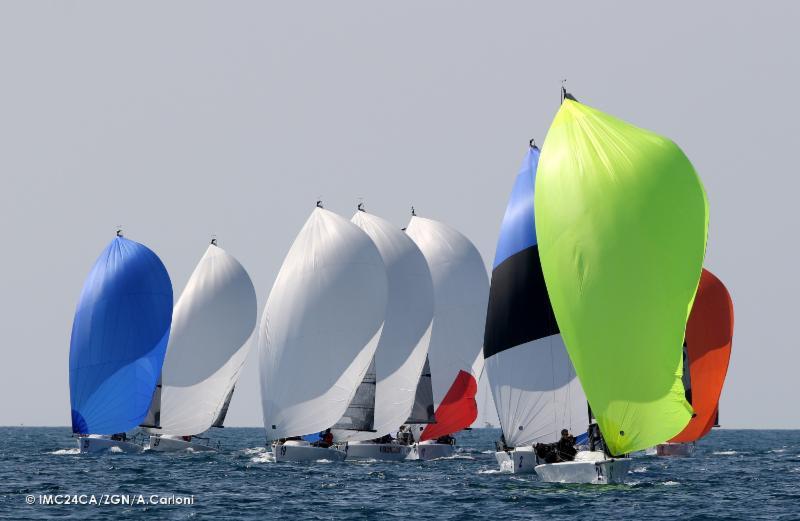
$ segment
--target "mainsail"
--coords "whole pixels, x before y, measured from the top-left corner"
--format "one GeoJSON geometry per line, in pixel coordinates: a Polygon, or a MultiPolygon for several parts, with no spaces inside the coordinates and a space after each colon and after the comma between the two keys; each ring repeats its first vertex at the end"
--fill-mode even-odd
{"type": "Polygon", "coordinates": [[[330,211],[316,207],[289,250],[268,298],[259,328],[259,360],[263,418],[268,439],[307,435],[332,427],[346,411],[373,358],[385,317],[387,298],[387,279],[385,266],[372,240],[358,227],[330,211]]]}
{"type": "Polygon", "coordinates": [[[490,386],[507,446],[513,447],[558,441],[561,429],[566,428],[576,436],[585,431],[588,423],[586,399],[564,345],[549,300],[539,259],[534,216],[534,183],[540,150],[531,146],[517,176],[501,226],[492,274],[484,342],[484,356],[490,386]]]}
{"type": "Polygon", "coordinates": [[[708,270],[704,268],[686,329],[686,351],[692,392],[691,401],[695,414],[683,431],[669,441],[676,442],[692,442],[705,436],[717,422],[717,407],[727,371],[731,351],[734,323],[734,312],[731,297],[723,283],[708,270]]]}
{"type": "Polygon", "coordinates": [[[160,419],[160,433],[175,435],[193,435],[202,433],[214,425],[232,392],[250,348],[252,335],[257,319],[257,299],[251,279],[239,261],[212,242],[198,263],[174,308],[172,331],[163,368],[160,419]]]}
{"type": "Polygon", "coordinates": [[[475,246],[463,235],[445,224],[429,219],[413,216],[407,228],[407,234],[417,245],[425,257],[432,276],[434,292],[434,315],[428,354],[431,371],[436,423],[428,425],[422,433],[421,441],[453,433],[471,425],[477,416],[475,397],[477,390],[476,376],[472,372],[473,363],[481,352],[489,285],[485,266],[475,246]]]}
{"type": "Polygon", "coordinates": [[[224,423],[230,404],[235,388],[235,384],[230,390],[217,416],[211,426],[217,428],[224,428],[224,423]]]}
{"type": "Polygon", "coordinates": [[[426,360],[434,305],[432,280],[425,258],[413,241],[402,231],[384,219],[359,210],[350,220],[368,235],[377,248],[385,265],[388,283],[388,296],[385,321],[371,368],[360,385],[348,410],[335,427],[352,430],[335,433],[337,439],[365,440],[396,432],[412,413],[418,384],[423,384],[420,377],[426,360]],[[367,407],[372,399],[372,410],[367,407]]]}
{"type": "Polygon", "coordinates": [[[426,424],[435,423],[435,415],[432,385],[432,380],[429,361],[426,354],[424,365],[417,383],[413,406],[411,411],[404,423],[411,424],[426,424]]]}
{"type": "Polygon", "coordinates": [[[337,441],[341,441],[355,438],[357,434],[371,438],[376,438],[374,426],[376,405],[376,378],[375,359],[374,356],[346,411],[333,427],[334,436],[337,441]]]}
{"type": "Polygon", "coordinates": [[[549,129],[541,154],[535,185],[535,227],[547,289],[564,341],[611,453],[621,454],[653,446],[677,435],[688,423],[693,411],[683,396],[681,352],[685,327],[700,276],[707,237],[708,206],[702,183],[686,156],[672,141],[566,98],[549,129]]]}
{"type": "Polygon", "coordinates": [[[72,426],[74,434],[111,434],[128,431],[140,424],[147,414],[161,371],[170,331],[173,295],[170,278],[160,259],[145,245],[117,236],[105,249],[95,263],[83,287],[73,322],[69,359],[72,426]]]}

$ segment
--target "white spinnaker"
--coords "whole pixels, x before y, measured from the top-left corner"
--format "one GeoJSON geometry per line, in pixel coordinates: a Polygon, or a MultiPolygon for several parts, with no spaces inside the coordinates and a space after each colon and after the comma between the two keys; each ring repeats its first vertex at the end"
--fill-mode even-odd
{"type": "Polygon", "coordinates": [[[382,218],[363,212],[357,212],[352,219],[372,240],[380,253],[386,267],[388,282],[388,297],[385,322],[375,355],[377,381],[375,400],[374,432],[350,431],[337,432],[337,439],[366,440],[389,434],[394,434],[410,415],[413,406],[417,385],[427,355],[434,307],[432,279],[425,258],[411,239],[401,230],[382,218]]]}
{"type": "Polygon", "coordinates": [[[504,350],[489,357],[485,363],[491,389],[501,426],[508,446],[514,447],[559,441],[561,429],[566,428],[574,435],[585,433],[588,423],[588,408],[585,396],[560,334],[556,334],[504,350]]]}
{"type": "Polygon", "coordinates": [[[473,373],[473,367],[482,349],[489,290],[489,281],[485,265],[477,249],[464,235],[443,223],[430,219],[413,216],[407,228],[407,233],[423,253],[431,273],[434,289],[434,316],[428,353],[432,378],[434,402],[437,409],[461,369],[476,379],[481,375],[473,373]]]}
{"type": "Polygon", "coordinates": [[[162,373],[162,383],[160,433],[175,435],[192,435],[204,432],[212,425],[224,404],[228,394],[235,384],[250,347],[250,341],[257,319],[257,301],[252,281],[240,263],[224,250],[212,244],[208,248],[192,274],[174,309],[172,327],[162,373]]]}
{"type": "Polygon", "coordinates": [[[387,303],[387,280],[385,266],[375,245],[363,231],[342,217],[318,207],[312,213],[290,248],[268,298],[259,329],[259,359],[263,417],[268,440],[310,434],[332,427],[344,413],[369,366],[379,340],[387,303]]]}

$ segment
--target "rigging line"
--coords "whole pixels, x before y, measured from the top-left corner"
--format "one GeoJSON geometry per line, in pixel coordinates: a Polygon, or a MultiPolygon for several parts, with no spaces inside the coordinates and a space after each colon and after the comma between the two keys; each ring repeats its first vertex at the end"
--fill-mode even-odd
{"type": "Polygon", "coordinates": [[[553,353],[553,340],[555,336],[554,334],[549,337],[551,370],[552,382],[553,415],[553,424],[555,427],[556,431],[559,431],[557,424],[556,400],[555,379],[555,363],[553,353]]]}

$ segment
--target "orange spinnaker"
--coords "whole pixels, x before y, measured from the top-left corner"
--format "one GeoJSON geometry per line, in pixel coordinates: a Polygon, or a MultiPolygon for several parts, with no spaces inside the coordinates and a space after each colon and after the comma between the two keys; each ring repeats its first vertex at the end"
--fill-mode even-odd
{"type": "Polygon", "coordinates": [[[435,412],[436,423],[427,425],[420,437],[420,441],[424,441],[438,438],[442,436],[452,434],[469,426],[476,420],[478,411],[475,396],[477,392],[477,382],[471,374],[461,370],[435,412]]]}
{"type": "Polygon", "coordinates": [[[723,283],[708,270],[703,269],[694,303],[688,321],[686,331],[686,345],[692,392],[692,406],[695,411],[695,415],[680,434],[669,440],[673,442],[693,442],[705,436],[714,425],[718,403],[728,367],[731,349],[734,324],[734,313],[732,300],[723,283]]]}

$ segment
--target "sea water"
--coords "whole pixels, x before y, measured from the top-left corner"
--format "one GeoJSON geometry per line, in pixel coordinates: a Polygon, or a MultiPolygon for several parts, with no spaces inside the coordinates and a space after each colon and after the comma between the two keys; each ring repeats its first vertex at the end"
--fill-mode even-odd
{"type": "Polygon", "coordinates": [[[800,431],[717,430],[699,442],[692,458],[636,457],[627,484],[602,486],[541,484],[534,475],[513,475],[499,472],[492,445],[499,435],[496,429],[477,429],[458,434],[458,451],[453,458],[424,462],[357,462],[273,463],[266,453],[262,428],[226,428],[212,432],[223,448],[217,453],[77,454],[76,442],[67,428],[13,428],[0,428],[0,518],[5,519],[219,519],[407,520],[550,519],[679,519],[683,520],[800,519],[800,431]],[[76,500],[78,504],[40,504],[47,497],[76,500]]]}

